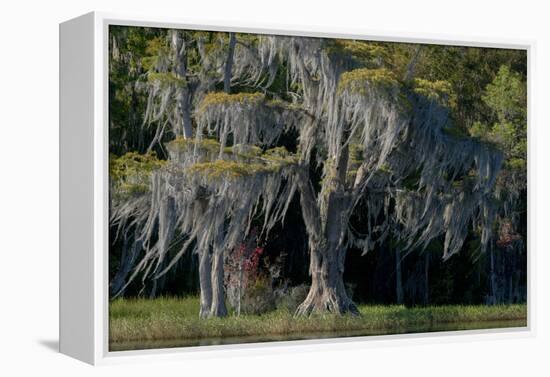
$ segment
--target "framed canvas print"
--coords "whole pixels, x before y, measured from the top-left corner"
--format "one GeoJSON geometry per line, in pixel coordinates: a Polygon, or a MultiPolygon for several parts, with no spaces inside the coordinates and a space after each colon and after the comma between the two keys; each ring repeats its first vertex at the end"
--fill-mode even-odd
{"type": "Polygon", "coordinates": [[[142,355],[243,349],[391,339],[411,338],[411,334],[453,334],[530,333],[530,282],[528,242],[528,120],[529,44],[436,40],[408,36],[364,35],[345,31],[254,29],[239,25],[201,25],[168,20],[149,20],[93,13],[61,24],[60,42],[61,142],[61,262],[60,351],[93,364],[142,355]]]}

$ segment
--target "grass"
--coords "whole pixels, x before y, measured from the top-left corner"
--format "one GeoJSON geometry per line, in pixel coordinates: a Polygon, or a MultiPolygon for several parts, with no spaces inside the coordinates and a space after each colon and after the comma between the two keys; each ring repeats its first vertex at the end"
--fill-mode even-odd
{"type": "Polygon", "coordinates": [[[377,330],[385,331],[412,328],[423,325],[453,323],[517,320],[526,319],[526,305],[478,306],[451,305],[408,308],[396,305],[385,306],[377,305],[363,305],[359,307],[361,317],[326,315],[303,318],[295,318],[289,310],[281,309],[259,316],[255,315],[229,316],[225,318],[215,318],[204,320],[198,319],[199,302],[197,297],[185,297],[187,298],[119,299],[110,303],[110,344],[140,341],[155,341],[257,336],[285,336],[294,337],[299,334],[330,332],[345,332],[377,330]]]}

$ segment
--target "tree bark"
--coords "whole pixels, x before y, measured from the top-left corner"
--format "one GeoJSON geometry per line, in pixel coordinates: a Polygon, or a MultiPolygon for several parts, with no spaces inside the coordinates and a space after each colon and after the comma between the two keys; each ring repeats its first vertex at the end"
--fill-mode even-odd
{"type": "Polygon", "coordinates": [[[349,313],[355,315],[360,315],[357,307],[349,297],[346,291],[343,278],[345,255],[346,251],[342,244],[345,228],[344,229],[346,202],[346,196],[342,194],[340,183],[342,168],[347,162],[347,147],[342,158],[336,166],[334,178],[328,185],[337,189],[325,191],[319,205],[315,199],[315,195],[309,179],[309,174],[302,172],[303,176],[298,179],[298,187],[300,195],[302,214],[309,238],[311,287],[305,301],[296,309],[296,315],[303,315],[307,316],[316,313],[328,313],[342,314],[349,313]]]}
{"type": "Polygon", "coordinates": [[[176,212],[175,208],[176,206],[175,199],[170,196],[162,199],[160,206],[158,221],[158,245],[162,258],[159,262],[160,263],[164,260],[168,252],[171,240],[172,240],[175,229],[176,217],[176,212]]]}
{"type": "Polygon", "coordinates": [[[113,280],[110,288],[112,296],[118,295],[122,293],[121,291],[124,287],[126,285],[128,276],[135,265],[138,255],[141,251],[142,245],[141,241],[137,240],[138,241],[133,240],[130,247],[128,247],[129,242],[130,243],[126,234],[123,234],[123,242],[120,266],[113,280]]]}
{"type": "Polygon", "coordinates": [[[223,317],[227,315],[227,309],[225,303],[224,280],[224,257],[223,248],[217,248],[214,252],[213,256],[212,267],[212,303],[210,312],[210,316],[223,317]]]}
{"type": "Polygon", "coordinates": [[[176,84],[176,90],[178,114],[181,119],[183,130],[183,135],[185,139],[192,138],[191,102],[191,95],[190,86],[187,80],[187,63],[186,44],[183,31],[177,30],[172,32],[172,44],[175,52],[176,68],[176,77],[182,80],[184,82],[176,84]]]}
{"type": "Polygon", "coordinates": [[[351,314],[356,315],[360,315],[356,306],[348,296],[345,287],[343,277],[343,268],[340,268],[339,260],[343,251],[312,249],[311,253],[310,270],[312,281],[308,295],[302,304],[297,308],[296,315],[301,315],[308,316],[312,314],[319,313],[351,314]]]}
{"type": "Polygon", "coordinates": [[[199,250],[199,274],[200,296],[200,311],[199,315],[201,319],[207,318],[210,316],[210,312],[212,305],[212,278],[211,274],[212,264],[210,254],[207,249],[199,250]]]}
{"type": "Polygon", "coordinates": [[[158,283],[156,279],[154,279],[152,285],[148,298],[150,299],[154,299],[156,296],[157,289],[157,285],[158,283]]]}
{"type": "Polygon", "coordinates": [[[233,61],[234,57],[234,53],[236,42],[236,38],[235,33],[231,32],[233,33],[229,33],[229,37],[228,52],[227,57],[224,68],[224,92],[229,94],[231,90],[231,81],[233,61]]]}

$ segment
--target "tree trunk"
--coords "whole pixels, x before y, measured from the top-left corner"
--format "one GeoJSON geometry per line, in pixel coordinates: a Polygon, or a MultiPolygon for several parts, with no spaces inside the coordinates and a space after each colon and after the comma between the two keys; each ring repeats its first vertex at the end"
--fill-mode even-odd
{"type": "Polygon", "coordinates": [[[181,90],[179,96],[178,94],[179,100],[178,104],[181,113],[183,126],[183,135],[185,139],[189,139],[193,137],[192,129],[191,110],[190,111],[191,106],[190,101],[191,103],[191,98],[190,91],[187,87],[181,90]]]}
{"type": "MultiPolygon", "coordinates": [[[[323,176],[327,177],[323,182],[318,199],[310,181],[309,170],[304,169],[299,172],[300,176],[297,181],[303,218],[308,235],[310,256],[310,273],[312,281],[309,292],[305,300],[296,310],[296,315],[307,315],[318,313],[352,314],[356,316],[360,314],[356,306],[346,292],[343,276],[346,251],[343,242],[347,229],[347,223],[349,219],[350,199],[346,192],[346,177],[349,155],[349,147],[346,143],[340,150],[336,149],[332,151],[329,159],[334,163],[325,163],[323,176]]],[[[312,122],[309,126],[312,130],[316,124],[312,122]]],[[[344,141],[348,133],[344,132],[344,141]]]]}
{"type": "Polygon", "coordinates": [[[345,255],[346,251],[342,244],[345,217],[344,212],[346,199],[337,192],[330,192],[322,199],[323,203],[318,206],[309,178],[305,173],[298,181],[303,219],[308,233],[310,256],[310,272],[312,283],[308,294],[305,300],[296,310],[296,315],[308,315],[316,313],[331,313],[342,314],[347,313],[359,315],[357,307],[349,297],[346,291],[343,278],[345,255]]]}
{"type": "Polygon", "coordinates": [[[224,281],[224,257],[223,248],[217,248],[214,252],[213,256],[212,267],[212,303],[210,312],[210,316],[223,317],[227,315],[227,309],[225,304],[224,281]]]}
{"type": "Polygon", "coordinates": [[[312,281],[308,295],[302,304],[297,308],[296,315],[304,315],[306,316],[317,313],[353,314],[354,315],[360,315],[356,306],[348,296],[345,287],[343,277],[343,268],[341,268],[339,260],[342,256],[343,250],[328,250],[312,249],[311,253],[310,270],[312,281]]]}
{"type": "MultiPolygon", "coordinates": [[[[172,240],[175,229],[176,219],[175,199],[170,196],[162,199],[160,205],[158,221],[158,246],[161,256],[159,263],[163,262],[168,252],[171,240],[172,240]]],[[[159,268],[157,265],[157,271],[159,268]]]]}
{"type": "Polygon", "coordinates": [[[131,271],[135,266],[136,261],[138,256],[141,251],[142,247],[142,241],[138,240],[133,241],[128,251],[128,241],[125,235],[122,254],[120,266],[115,276],[112,281],[111,288],[111,296],[120,295],[123,293],[122,291],[125,287],[127,283],[127,278],[131,271]]]}
{"type": "Polygon", "coordinates": [[[211,274],[212,264],[210,255],[207,248],[199,251],[199,273],[200,295],[200,311],[199,315],[201,319],[209,317],[212,304],[212,278],[211,274]]]}
{"type": "Polygon", "coordinates": [[[154,299],[156,296],[157,289],[157,285],[158,283],[156,279],[154,279],[152,285],[148,298],[150,299],[154,299]]]}
{"type": "Polygon", "coordinates": [[[227,59],[226,60],[224,70],[224,92],[229,94],[231,90],[231,80],[233,61],[234,57],[234,53],[236,42],[236,38],[235,33],[231,32],[233,33],[229,33],[229,39],[227,59]]]}
{"type": "Polygon", "coordinates": [[[129,262],[131,260],[129,252],[128,254],[128,237],[126,233],[127,232],[123,232],[122,237],[123,242],[122,247],[119,267],[117,272],[111,282],[110,287],[110,295],[113,296],[119,292],[121,288],[125,285],[125,280],[128,273],[132,267],[129,262]]]}
{"type": "Polygon", "coordinates": [[[183,126],[183,135],[185,139],[192,138],[191,102],[191,95],[190,86],[187,80],[187,58],[184,32],[179,30],[172,31],[172,42],[175,53],[176,65],[176,77],[183,81],[177,85],[176,91],[178,112],[183,126]]]}
{"type": "MultiPolygon", "coordinates": [[[[197,240],[200,247],[198,251],[199,261],[200,306],[200,311],[199,315],[202,319],[216,316],[221,317],[227,315],[227,310],[225,304],[224,279],[224,267],[223,226],[217,235],[213,245],[203,239],[197,240]]],[[[208,202],[200,197],[196,209],[195,216],[201,216],[205,213],[208,202]]]]}

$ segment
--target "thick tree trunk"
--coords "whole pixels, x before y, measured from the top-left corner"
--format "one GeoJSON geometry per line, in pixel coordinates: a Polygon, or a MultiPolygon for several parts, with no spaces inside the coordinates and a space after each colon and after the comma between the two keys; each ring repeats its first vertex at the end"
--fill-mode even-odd
{"type": "Polygon", "coordinates": [[[199,251],[199,273],[200,295],[200,311],[199,315],[201,319],[207,318],[210,316],[210,312],[212,305],[212,279],[211,274],[212,264],[210,255],[207,248],[199,251]]]}
{"type": "MultiPolygon", "coordinates": [[[[346,251],[343,242],[347,229],[348,214],[351,202],[346,192],[346,177],[349,155],[349,145],[343,145],[340,150],[333,150],[330,158],[333,163],[325,163],[323,184],[318,199],[310,181],[308,169],[301,170],[297,183],[300,196],[302,214],[308,235],[310,255],[310,273],[312,281],[309,292],[305,300],[296,310],[296,315],[310,315],[316,313],[327,313],[360,315],[358,309],[346,292],[343,276],[346,251]]],[[[311,123],[309,127],[314,128],[316,123],[311,123]]]]}
{"type": "MultiPolygon", "coordinates": [[[[345,255],[346,251],[342,244],[346,220],[344,215],[346,207],[346,198],[341,191],[326,191],[319,206],[316,200],[309,178],[304,175],[298,182],[300,194],[302,213],[308,234],[310,254],[310,273],[312,281],[308,295],[302,304],[297,308],[296,315],[308,315],[316,313],[354,314],[359,315],[357,307],[349,297],[346,291],[343,278],[345,255]]],[[[347,164],[347,155],[337,166],[347,164]]],[[[335,178],[339,178],[337,173],[335,178]]]]}
{"type": "Polygon", "coordinates": [[[307,316],[312,314],[319,313],[351,314],[356,315],[360,315],[356,306],[348,296],[345,287],[343,277],[343,268],[341,268],[339,260],[342,256],[338,250],[326,250],[312,249],[311,253],[310,270],[312,281],[308,295],[302,304],[297,308],[296,315],[303,315],[307,316]]]}
{"type": "Polygon", "coordinates": [[[224,256],[223,249],[218,249],[214,251],[212,263],[212,303],[211,307],[210,316],[223,317],[227,315],[227,309],[225,303],[224,280],[224,256]]]}

